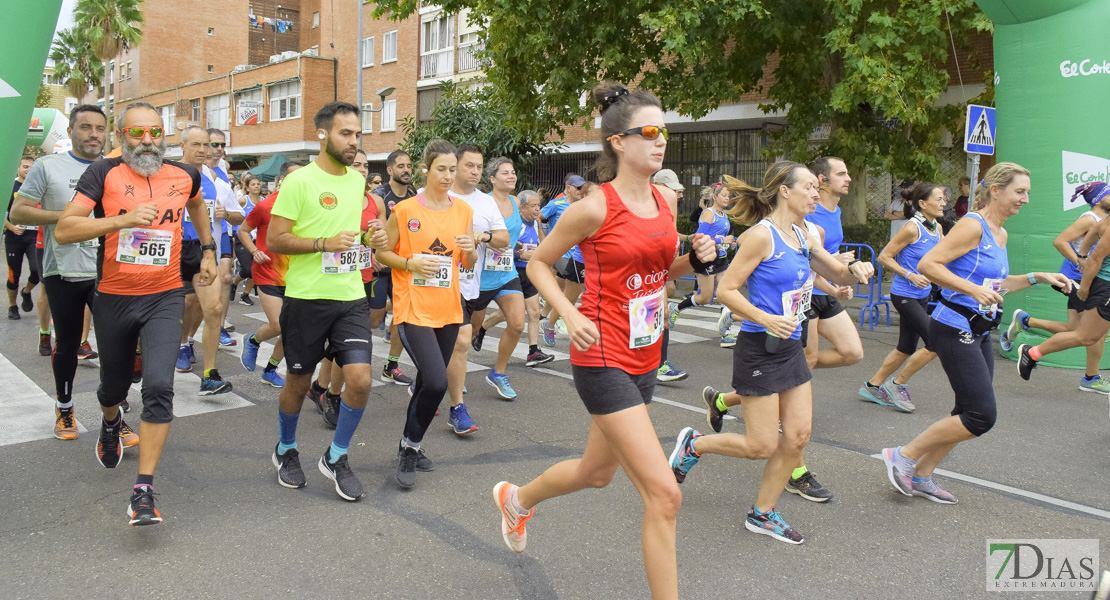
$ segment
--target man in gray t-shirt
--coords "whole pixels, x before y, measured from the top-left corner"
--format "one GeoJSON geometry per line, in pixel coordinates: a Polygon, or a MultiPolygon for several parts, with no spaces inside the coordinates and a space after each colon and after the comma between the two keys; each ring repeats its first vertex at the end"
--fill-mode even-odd
{"type": "MultiPolygon", "coordinates": [[[[77,182],[90,164],[99,160],[104,141],[108,134],[106,116],[98,106],[80,105],[71,112],[68,132],[73,142],[73,151],[39,158],[32,166],[13,203],[10,218],[13,223],[43,226],[44,253],[42,279],[55,325],[56,341],[52,363],[57,393],[54,434],[57,439],[76,440],[77,432],[71,397],[78,359],[95,357],[87,341],[88,324],[87,309],[91,309],[96,289],[98,240],[65,245],[56,243],[54,231],[62,212],[73,197],[77,182]]],[[[138,437],[133,431],[121,429],[120,437],[125,447],[138,445],[138,437]]]]}

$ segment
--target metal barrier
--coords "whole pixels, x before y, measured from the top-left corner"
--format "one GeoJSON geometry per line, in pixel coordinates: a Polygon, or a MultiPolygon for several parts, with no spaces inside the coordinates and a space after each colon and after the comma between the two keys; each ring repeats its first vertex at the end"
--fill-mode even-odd
{"type": "Polygon", "coordinates": [[[852,250],[856,251],[856,259],[867,262],[872,262],[875,268],[875,273],[867,287],[867,293],[861,293],[860,288],[862,284],[856,283],[855,297],[866,298],[867,302],[860,310],[859,318],[860,326],[864,326],[864,319],[868,319],[869,329],[873,330],[879,319],[879,307],[885,307],[886,315],[886,326],[891,327],[890,309],[891,311],[890,297],[882,295],[882,288],[883,274],[882,265],[877,262],[877,254],[873,248],[866,244],[854,243],[843,243],[840,247],[840,253],[852,250]]]}

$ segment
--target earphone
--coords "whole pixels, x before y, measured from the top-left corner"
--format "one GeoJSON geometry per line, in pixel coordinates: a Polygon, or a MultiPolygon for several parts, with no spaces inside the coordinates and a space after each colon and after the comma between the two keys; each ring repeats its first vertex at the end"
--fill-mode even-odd
{"type": "Polygon", "coordinates": [[[318,133],[318,139],[322,140],[326,139],[326,134],[322,133],[318,133]]]}
{"type": "Polygon", "coordinates": [[[428,173],[428,169],[424,168],[423,170],[422,168],[422,173],[428,173]]]}

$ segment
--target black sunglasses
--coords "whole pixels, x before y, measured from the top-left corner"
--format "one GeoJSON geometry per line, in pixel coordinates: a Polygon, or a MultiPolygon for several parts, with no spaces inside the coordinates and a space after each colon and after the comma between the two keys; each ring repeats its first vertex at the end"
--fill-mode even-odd
{"type": "Polygon", "coordinates": [[[668,139],[668,129],[665,127],[661,127],[648,125],[648,126],[635,127],[624,131],[619,132],[614,135],[639,135],[649,140],[657,139],[661,134],[665,141],[668,139]]]}
{"type": "Polygon", "coordinates": [[[226,147],[226,142],[209,142],[209,146],[213,148],[222,148],[226,147]]]}

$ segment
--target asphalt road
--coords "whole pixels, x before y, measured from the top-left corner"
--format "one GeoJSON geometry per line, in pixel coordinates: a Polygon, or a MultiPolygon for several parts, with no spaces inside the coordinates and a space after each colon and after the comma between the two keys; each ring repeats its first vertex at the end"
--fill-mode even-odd
{"type": "MultiPolygon", "coordinates": [[[[407,398],[404,387],[375,383],[371,402],[351,447],[351,464],[368,491],[358,503],[343,502],[313,465],[332,438],[310,403],[302,411],[298,439],[310,485],[300,491],[279,487],[269,458],[277,437],[276,392],[240,366],[237,349],[220,352],[219,369],[235,385],[234,395],[197,398],[198,376],[178,375],[177,416],[155,482],[164,526],[128,528],[125,513],[138,455],[129,450],[116,470],[105,470],[94,459],[97,369],[83,364],[76,382],[77,417],[89,430],[71,443],[52,439],[50,360],[36,355],[37,325],[31,314],[1,325],[0,478],[5,481],[0,526],[1,598],[86,598],[97,597],[218,598],[643,598],[648,597],[639,543],[640,500],[625,476],[619,473],[607,489],[586,491],[542,503],[529,524],[529,550],[518,556],[503,546],[489,489],[500,479],[523,483],[561,459],[580,455],[589,420],[573,389],[565,358],[533,371],[515,359],[508,370],[519,400],[502,402],[482,380],[497,347],[491,338],[472,360],[467,403],[481,430],[465,439],[453,435],[439,416],[423,445],[438,467],[409,492],[398,489],[392,477],[407,398]]],[[[785,493],[777,508],[808,539],[797,547],[745,531],[742,521],[755,496],[763,463],[712,456],[702,461],[683,485],[684,501],[678,532],[680,591],[685,598],[986,598],[986,539],[1110,538],[1108,397],[1078,391],[1078,372],[1040,367],[1030,383],[1019,380],[1013,363],[999,358],[995,377],[1000,419],[988,436],[961,445],[941,467],[952,474],[937,479],[960,499],[954,507],[901,496],[892,489],[875,454],[886,446],[905,443],[952,408],[951,392],[938,363],[930,364],[910,384],[918,412],[908,415],[859,400],[856,391],[896,342],[896,327],[862,331],[866,357],[860,365],[816,372],[813,440],[806,453],[808,466],[836,497],[822,506],[785,493]]],[[[685,425],[707,429],[699,395],[702,386],[728,387],[732,356],[716,344],[711,310],[680,318],[670,352],[673,363],[691,372],[688,381],[657,386],[652,418],[665,452],[685,425]]],[[[233,305],[231,318],[242,334],[255,330],[261,308],[233,305]]],[[[1021,597],[1087,597],[1076,593],[1024,593],[1021,597]]],[[[1102,546],[1102,569],[1110,565],[1110,546],[1102,546]]],[[[742,431],[743,424],[729,420],[725,431],[742,431]]]]}

